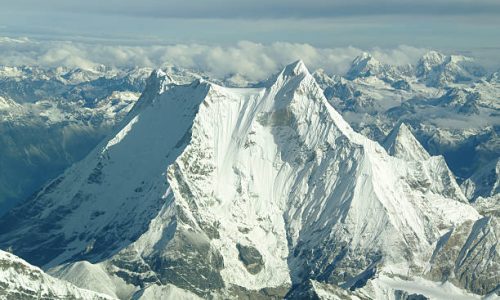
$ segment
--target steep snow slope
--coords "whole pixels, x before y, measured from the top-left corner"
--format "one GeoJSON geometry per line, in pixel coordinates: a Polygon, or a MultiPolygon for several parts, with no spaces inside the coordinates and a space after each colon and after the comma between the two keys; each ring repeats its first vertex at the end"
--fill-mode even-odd
{"type": "Polygon", "coordinates": [[[116,299],[106,295],[79,288],[67,282],[51,277],[38,268],[30,265],[28,263],[12,254],[0,250],[0,299],[4,300],[17,299],[84,299],[93,300],[116,299]]]}
{"type": "Polygon", "coordinates": [[[28,103],[21,105],[11,100],[7,109],[0,108],[0,167],[2,171],[0,175],[0,215],[19,201],[27,198],[48,180],[57,176],[68,166],[86,156],[98,143],[128,112],[133,106],[139,95],[131,92],[115,92],[100,101],[92,108],[82,106],[82,103],[76,103],[65,100],[43,100],[32,104],[28,103]]]}
{"type": "MultiPolygon", "coordinates": [[[[0,215],[19,202],[26,200],[44,184],[58,175],[73,163],[82,159],[123,119],[137,100],[152,70],[148,68],[120,69],[102,66],[87,70],[64,68],[45,68],[26,66],[17,67],[0,66],[0,142],[0,215]]],[[[195,72],[171,66],[164,67],[174,83],[189,83],[198,78],[207,78],[202,72],[195,72]]],[[[224,80],[224,84],[231,85],[235,83],[224,80]]]]}
{"type": "MultiPolygon", "coordinates": [[[[475,223],[481,217],[465,200],[461,191],[443,183],[444,161],[434,161],[430,157],[423,165],[388,155],[380,145],[355,132],[331,106],[301,61],[288,66],[264,88],[254,89],[225,88],[200,80],[188,85],[169,84],[170,79],[159,72],[155,73],[124,127],[82,161],[42,190],[32,201],[14,210],[0,220],[0,246],[11,246],[14,252],[45,268],[55,267],[53,273],[82,286],[124,298],[160,289],[151,285],[172,285],[204,297],[272,296],[283,297],[292,285],[314,280],[353,289],[360,288],[379,271],[420,276],[429,272],[428,263],[437,270],[441,265],[431,261],[433,256],[443,253],[440,240],[455,227],[464,227],[460,237],[471,235],[464,224],[475,223]],[[89,279],[95,271],[104,281],[116,284],[109,291],[89,279]],[[118,295],[121,286],[127,288],[127,295],[118,295]]],[[[495,288],[490,280],[478,283],[456,281],[472,290],[485,293],[495,288]]],[[[486,278],[491,268],[473,271],[475,278],[486,278]]],[[[498,266],[498,258],[492,257],[491,266],[498,266]]],[[[469,259],[469,255],[461,254],[459,259],[469,259]]]]}
{"type": "Polygon", "coordinates": [[[469,178],[463,182],[461,186],[464,192],[469,199],[474,200],[480,196],[485,198],[494,196],[500,194],[500,157],[487,164],[476,172],[469,178]]]}
{"type": "MultiPolygon", "coordinates": [[[[92,153],[83,161],[70,169],[61,177],[54,180],[39,193],[36,207],[30,203],[26,204],[27,209],[23,208],[25,214],[42,217],[36,226],[40,228],[32,237],[25,236],[19,238],[26,239],[27,246],[23,250],[28,251],[33,245],[33,239],[43,241],[48,249],[58,249],[63,245],[72,251],[66,252],[66,256],[53,263],[59,263],[75,255],[87,256],[84,249],[88,247],[103,256],[109,255],[108,251],[134,241],[156,213],[164,201],[160,196],[165,192],[166,183],[162,174],[167,166],[173,161],[182,149],[182,139],[186,137],[197,103],[189,100],[194,96],[191,91],[199,94],[194,98],[202,99],[207,87],[184,86],[177,89],[169,94],[174,100],[159,104],[169,106],[158,111],[151,103],[148,108],[152,115],[144,118],[137,116],[131,119],[130,123],[118,132],[116,137],[92,153]],[[129,130],[138,126],[142,132],[159,132],[166,137],[159,140],[154,134],[144,135],[136,135],[134,140],[123,140],[129,130]],[[59,228],[63,228],[65,240],[61,240],[59,228]],[[45,234],[37,234],[43,226],[45,234]],[[118,149],[113,145],[120,143],[118,149]],[[93,220],[88,225],[86,220],[93,220]]],[[[35,251],[28,259],[36,264],[47,264],[55,253],[35,251]]],[[[5,228],[13,226],[17,220],[6,221],[5,228]]],[[[18,222],[33,221],[23,218],[18,222]]],[[[7,220],[16,215],[5,216],[7,220]]],[[[29,229],[24,226],[23,231],[29,229]]]]}

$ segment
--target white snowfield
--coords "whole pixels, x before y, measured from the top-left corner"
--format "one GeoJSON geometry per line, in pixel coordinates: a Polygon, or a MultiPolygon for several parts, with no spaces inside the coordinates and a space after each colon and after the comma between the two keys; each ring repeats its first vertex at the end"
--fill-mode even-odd
{"type": "Polygon", "coordinates": [[[469,204],[442,157],[432,157],[420,146],[407,127],[402,125],[388,138],[384,147],[355,132],[331,105],[303,63],[299,61],[288,66],[263,88],[227,88],[202,80],[186,85],[174,84],[167,75],[157,72],[152,75],[145,91],[121,128],[87,157],[44,188],[33,200],[0,220],[0,246],[11,246],[14,252],[49,271],[53,275],[81,287],[122,299],[213,298],[279,298],[313,294],[323,299],[357,298],[398,299],[398,295],[420,294],[437,299],[442,295],[438,281],[448,281],[446,288],[461,297],[479,297],[499,289],[497,224],[493,217],[483,217],[469,204]]]}

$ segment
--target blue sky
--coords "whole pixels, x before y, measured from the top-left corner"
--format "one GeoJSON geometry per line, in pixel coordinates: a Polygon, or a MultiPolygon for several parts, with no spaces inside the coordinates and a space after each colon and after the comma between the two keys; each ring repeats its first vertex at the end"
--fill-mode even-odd
{"type": "Polygon", "coordinates": [[[319,48],[352,47],[369,50],[375,48],[393,49],[403,45],[419,48],[442,50],[451,53],[462,53],[478,57],[486,62],[500,61],[500,1],[496,0],[352,0],[348,1],[328,0],[260,0],[246,1],[224,0],[144,0],[140,1],[120,0],[88,0],[84,1],[68,0],[0,0],[2,4],[0,12],[0,36],[17,38],[24,37],[39,41],[68,41],[104,45],[139,46],[187,44],[200,44],[212,46],[232,47],[243,41],[267,45],[279,42],[305,44],[319,48]]]}

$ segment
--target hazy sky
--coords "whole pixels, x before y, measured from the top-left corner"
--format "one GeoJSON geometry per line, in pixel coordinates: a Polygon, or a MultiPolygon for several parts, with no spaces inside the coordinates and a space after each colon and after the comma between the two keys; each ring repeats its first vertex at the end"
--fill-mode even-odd
{"type": "Polygon", "coordinates": [[[491,61],[500,61],[500,0],[342,0],[258,0],[248,1],[226,0],[92,0],[81,1],[70,0],[0,0],[0,36],[17,38],[22,37],[39,40],[59,40],[110,45],[145,46],[155,45],[196,44],[227,47],[236,46],[241,40],[268,45],[278,42],[306,44],[321,48],[355,47],[360,49],[387,48],[396,48],[401,45],[469,54],[491,61]]]}
{"type": "Polygon", "coordinates": [[[421,47],[460,48],[464,49],[500,47],[500,0],[494,0],[341,0],[256,0],[248,1],[226,0],[72,0],[0,0],[0,33],[11,36],[33,36],[45,38],[98,39],[102,38],[111,41],[125,41],[129,43],[159,42],[164,43],[194,42],[216,44],[228,44],[243,40],[267,43],[278,41],[308,43],[316,46],[329,47],[335,46],[388,47],[404,44],[421,47]]]}

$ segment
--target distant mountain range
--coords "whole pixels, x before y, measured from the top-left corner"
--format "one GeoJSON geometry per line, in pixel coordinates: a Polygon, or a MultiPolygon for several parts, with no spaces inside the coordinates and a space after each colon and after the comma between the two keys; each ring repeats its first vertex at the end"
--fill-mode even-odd
{"type": "MultiPolygon", "coordinates": [[[[30,198],[0,218],[0,246],[59,279],[40,273],[46,280],[38,290],[51,289],[53,285],[67,284],[68,293],[79,293],[81,299],[99,299],[103,294],[118,299],[199,298],[228,299],[234,298],[265,299],[400,299],[494,297],[500,293],[499,278],[498,168],[491,161],[498,160],[496,75],[487,75],[467,58],[430,53],[423,57],[417,66],[393,67],[379,63],[367,53],[355,59],[347,76],[330,76],[319,70],[311,74],[301,60],[289,65],[267,81],[242,88],[225,86],[184,70],[156,70],[149,76],[139,100],[103,98],[88,110],[104,119],[114,119],[104,132],[108,133],[84,158],[47,183],[30,198]],[[449,96],[452,89],[475,90],[480,96],[449,96]],[[471,175],[460,187],[453,173],[471,175]],[[469,160],[454,163],[454,155],[469,156],[469,160]]],[[[40,106],[43,102],[25,103],[10,96],[3,113],[11,118],[30,119],[18,111],[40,106]]],[[[39,109],[46,114],[48,128],[72,115],[64,110],[56,120],[50,110],[39,109]]],[[[0,264],[0,273],[16,261],[26,268],[34,269],[13,255],[1,253],[7,266],[0,264]]],[[[16,277],[0,276],[0,285],[16,291],[16,277]]],[[[84,111],[88,105],[83,104],[73,111],[84,111]]],[[[28,279],[35,286],[41,277],[28,279]]],[[[10,134],[12,141],[22,134],[10,134]]]]}
{"type": "Polygon", "coordinates": [[[401,122],[407,123],[426,150],[433,155],[443,155],[451,169],[461,182],[468,178],[485,165],[497,160],[500,152],[499,128],[500,124],[499,112],[500,106],[500,84],[498,80],[498,73],[488,74],[470,58],[454,55],[448,56],[433,51],[422,57],[416,66],[394,66],[382,64],[369,54],[366,53],[356,58],[346,76],[330,76],[320,69],[313,74],[317,81],[324,90],[326,96],[332,104],[356,130],[381,143],[390,131],[401,122]]]}

